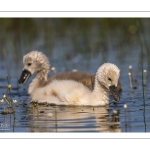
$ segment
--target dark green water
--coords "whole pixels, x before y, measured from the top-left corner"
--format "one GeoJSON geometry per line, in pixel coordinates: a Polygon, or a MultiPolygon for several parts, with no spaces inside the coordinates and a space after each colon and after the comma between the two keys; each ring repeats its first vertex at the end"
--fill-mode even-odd
{"type": "MultiPolygon", "coordinates": [[[[0,90],[1,100],[6,92],[7,83],[6,76],[7,74],[10,78],[10,82],[12,86],[11,92],[13,99],[17,99],[19,107],[15,107],[15,112],[16,120],[12,114],[4,115],[0,114],[0,132],[150,132],[150,79],[149,75],[150,63],[149,41],[150,23],[150,19],[126,18],[119,19],[111,18],[55,18],[20,18],[0,18],[0,50],[0,90]],[[17,81],[20,76],[22,69],[22,59],[23,55],[32,50],[39,50],[46,54],[50,61],[52,67],[56,67],[56,74],[75,69],[87,72],[94,73],[102,63],[107,62],[115,63],[121,70],[120,82],[122,83],[122,89],[123,89],[120,102],[115,105],[111,103],[109,108],[103,107],[77,107],[43,106],[33,107],[30,103],[27,93],[28,86],[32,79],[32,78],[27,82],[25,86],[18,85],[17,81]],[[143,52],[143,69],[147,69],[146,86],[142,87],[142,68],[141,49],[143,52]],[[128,74],[130,64],[133,68],[134,89],[131,89],[130,86],[128,74]],[[119,114],[115,115],[113,114],[114,110],[118,110],[119,114]],[[128,107],[125,111],[123,107],[125,103],[128,107]],[[144,91],[144,99],[143,96],[143,89],[144,91]]],[[[7,106],[7,104],[3,105],[0,104],[0,111],[2,112],[7,106]]],[[[54,75],[51,70],[50,76],[54,75]]]]}

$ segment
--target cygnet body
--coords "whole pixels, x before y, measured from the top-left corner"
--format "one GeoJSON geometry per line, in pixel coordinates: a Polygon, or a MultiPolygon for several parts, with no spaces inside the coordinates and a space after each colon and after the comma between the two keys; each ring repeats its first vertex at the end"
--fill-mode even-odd
{"type": "Polygon", "coordinates": [[[91,91],[81,83],[71,80],[56,80],[52,81],[49,85],[45,86],[45,87],[34,90],[32,94],[31,93],[31,98],[33,101],[37,101],[39,103],[43,103],[45,102],[50,104],[61,105],[67,105],[96,106],[101,106],[109,104],[109,100],[108,91],[112,91],[111,92],[117,102],[119,99],[117,93],[117,87],[120,71],[116,65],[109,63],[104,63],[98,70],[95,77],[95,84],[94,89],[95,90],[91,91]]]}

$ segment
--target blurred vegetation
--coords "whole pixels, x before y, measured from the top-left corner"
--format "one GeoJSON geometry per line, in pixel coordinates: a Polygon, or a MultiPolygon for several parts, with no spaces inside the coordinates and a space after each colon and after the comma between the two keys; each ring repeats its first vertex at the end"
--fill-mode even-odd
{"type": "Polygon", "coordinates": [[[21,56],[33,49],[44,51],[49,55],[53,55],[54,51],[57,51],[59,58],[60,50],[64,59],[68,60],[72,59],[75,55],[82,54],[87,59],[94,58],[100,53],[104,62],[107,58],[107,52],[112,51],[117,52],[117,59],[123,60],[131,55],[131,53],[135,53],[137,51],[134,49],[140,49],[142,43],[144,43],[144,53],[148,64],[150,69],[150,54],[149,49],[150,45],[149,41],[150,37],[150,19],[146,18],[0,18],[0,50],[0,57],[1,61],[6,61],[6,57],[13,61],[17,66],[21,56]]]}

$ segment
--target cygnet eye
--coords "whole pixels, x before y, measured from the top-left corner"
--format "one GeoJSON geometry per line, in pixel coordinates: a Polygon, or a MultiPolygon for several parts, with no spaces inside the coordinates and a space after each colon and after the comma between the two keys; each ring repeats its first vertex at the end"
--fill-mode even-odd
{"type": "Polygon", "coordinates": [[[31,63],[28,63],[28,66],[31,66],[31,63]]]}
{"type": "Polygon", "coordinates": [[[108,80],[111,81],[112,81],[111,78],[108,77],[108,80]]]}

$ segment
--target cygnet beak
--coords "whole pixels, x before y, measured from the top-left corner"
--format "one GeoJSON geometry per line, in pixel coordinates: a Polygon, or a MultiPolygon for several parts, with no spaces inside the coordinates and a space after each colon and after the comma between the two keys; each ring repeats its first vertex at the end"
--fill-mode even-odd
{"type": "Polygon", "coordinates": [[[27,70],[23,70],[19,80],[18,79],[18,83],[23,84],[25,84],[27,80],[28,80],[31,75],[31,73],[27,70]]]}
{"type": "Polygon", "coordinates": [[[120,98],[119,93],[116,86],[114,85],[110,86],[109,85],[109,90],[111,94],[115,101],[115,102],[119,102],[120,98]]]}

